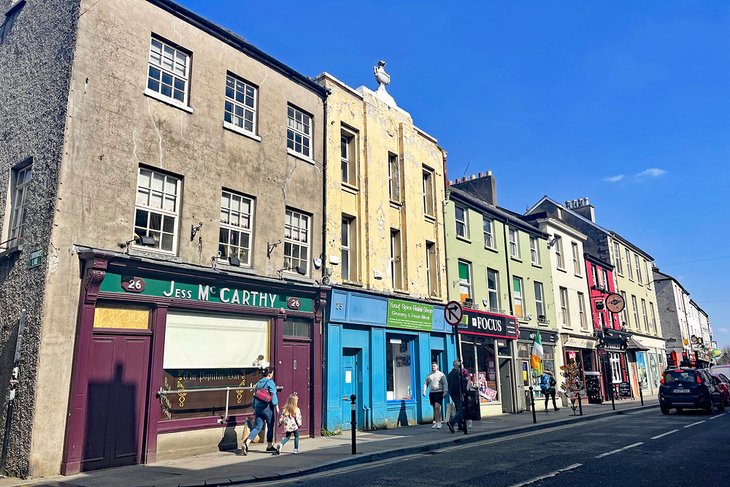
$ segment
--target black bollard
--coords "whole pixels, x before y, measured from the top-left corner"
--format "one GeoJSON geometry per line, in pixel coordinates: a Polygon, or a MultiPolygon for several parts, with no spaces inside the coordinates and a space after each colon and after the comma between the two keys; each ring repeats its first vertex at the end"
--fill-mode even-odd
{"type": "Polygon", "coordinates": [[[612,406],[612,408],[615,412],[615,405],[614,392],[614,388],[612,384],[611,384],[609,388],[612,406]]]}
{"type": "Polygon", "coordinates": [[[642,407],[643,405],[644,407],[644,402],[642,388],[642,384],[640,381],[639,386],[639,393],[642,407]]]}
{"type": "Polygon", "coordinates": [[[578,392],[578,399],[579,413],[581,417],[583,415],[582,404],[582,400],[580,392],[578,392]]]}
{"type": "Polygon", "coordinates": [[[531,406],[533,419],[533,423],[537,423],[535,408],[535,403],[534,399],[533,386],[529,386],[529,391],[531,406]]]}
{"type": "Polygon", "coordinates": [[[351,403],[351,451],[354,456],[356,453],[356,395],[352,394],[350,397],[351,403]]]}

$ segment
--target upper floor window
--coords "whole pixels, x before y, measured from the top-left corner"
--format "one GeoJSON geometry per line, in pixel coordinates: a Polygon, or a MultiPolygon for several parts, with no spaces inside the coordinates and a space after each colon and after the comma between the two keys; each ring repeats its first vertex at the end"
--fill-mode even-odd
{"type": "Polygon", "coordinates": [[[632,264],[630,252],[627,248],[625,252],[627,267],[628,277],[630,280],[634,280],[634,278],[632,264]]]}
{"type": "Polygon", "coordinates": [[[626,292],[622,291],[620,291],[620,293],[623,299],[625,304],[624,308],[622,312],[622,320],[628,327],[629,323],[629,317],[628,310],[629,308],[628,303],[627,296],[626,292]]]}
{"type": "Polygon", "coordinates": [[[531,260],[532,264],[539,265],[541,264],[539,249],[539,242],[537,237],[530,236],[530,242],[531,260]]]}
{"type": "Polygon", "coordinates": [[[536,306],[535,310],[539,321],[544,321],[546,315],[544,299],[544,292],[543,283],[534,280],[534,289],[536,306]]]}
{"type": "Polygon", "coordinates": [[[30,186],[32,179],[32,164],[27,164],[13,169],[11,173],[10,196],[10,220],[8,238],[8,247],[16,247],[22,244],[25,232],[25,228],[28,212],[28,197],[30,186]]]}
{"type": "Polygon", "coordinates": [[[256,130],[257,88],[251,84],[229,74],[228,73],[226,80],[224,121],[254,135],[256,130]]]}
{"type": "Polygon", "coordinates": [[[139,167],[136,198],[135,221],[134,233],[136,238],[146,236],[154,238],[155,244],[146,246],[172,253],[176,253],[179,209],[179,202],[181,179],[158,171],[139,167]]]}
{"type": "Polygon", "coordinates": [[[640,264],[640,259],[639,255],[635,253],[634,256],[635,265],[636,269],[636,273],[637,281],[639,284],[643,284],[642,270],[640,264]]]}
{"type": "Polygon", "coordinates": [[[469,230],[467,216],[467,208],[457,205],[456,204],[455,208],[456,236],[468,239],[469,237],[469,230]]]}
{"type": "Polygon", "coordinates": [[[183,104],[187,104],[190,55],[179,48],[159,39],[152,37],[150,44],[147,88],[152,91],[183,104]]]}
{"type": "Polygon", "coordinates": [[[401,193],[402,169],[399,156],[389,152],[388,157],[389,199],[398,203],[402,202],[401,193]]]}
{"type": "Polygon", "coordinates": [[[508,232],[509,236],[510,256],[516,258],[520,258],[519,235],[519,231],[510,227],[508,232]]]}
{"type": "Polygon", "coordinates": [[[650,301],[649,303],[651,315],[651,322],[652,330],[655,335],[657,334],[657,330],[656,317],[655,313],[654,304],[650,301]]]}
{"type": "Polygon", "coordinates": [[[357,184],[357,138],[356,134],[343,128],[341,130],[341,151],[340,155],[341,163],[341,181],[356,187],[357,184]]]}
{"type": "Polygon", "coordinates": [[[498,271],[491,269],[487,269],[488,300],[489,306],[490,311],[498,313],[501,313],[501,307],[499,291],[499,276],[498,271]]]}
{"type": "Polygon", "coordinates": [[[561,322],[567,326],[571,326],[570,314],[569,307],[569,299],[568,292],[567,288],[563,287],[559,287],[560,308],[561,322]]]}
{"type": "Polygon", "coordinates": [[[638,310],[637,299],[635,295],[631,295],[632,301],[632,303],[634,320],[636,327],[637,330],[640,329],[640,325],[639,314],[638,310]]]}
{"type": "MultiPolygon", "coordinates": [[[[583,293],[579,292],[577,293],[578,301],[578,305],[579,317],[580,325],[582,329],[588,329],[585,310],[585,297],[583,293]]],[[[603,317],[603,312],[599,314],[603,317]]]]}
{"type": "Polygon", "coordinates": [[[467,299],[472,299],[471,268],[471,263],[459,260],[458,263],[459,287],[460,301],[463,305],[467,299]]]}
{"type": "Polygon", "coordinates": [[[341,272],[343,280],[355,281],[357,278],[357,265],[356,242],[356,233],[355,218],[343,214],[341,228],[341,272]]]}
{"type": "Polygon", "coordinates": [[[284,269],[295,271],[303,275],[309,275],[309,270],[310,228],[310,216],[293,209],[286,209],[284,234],[284,269]]]}
{"type": "Polygon", "coordinates": [[[391,284],[394,289],[403,289],[402,254],[402,247],[400,230],[395,229],[391,229],[390,250],[391,278],[391,284]]]}
{"type": "Polygon", "coordinates": [[[651,288],[652,279],[652,275],[650,271],[649,261],[644,260],[644,264],[646,277],[646,283],[648,288],[651,288]]]}
{"type": "Polygon", "coordinates": [[[433,171],[424,166],[422,173],[423,206],[424,212],[426,215],[434,217],[435,215],[435,198],[434,175],[433,171]]]}
{"type": "Polygon", "coordinates": [[[602,285],[603,289],[605,290],[609,290],[610,286],[608,272],[606,269],[602,269],[601,272],[603,280],[602,285]]]}
{"type": "Polygon", "coordinates": [[[599,279],[598,275],[598,271],[596,266],[595,264],[591,264],[591,271],[592,276],[591,277],[592,283],[594,288],[599,286],[598,285],[599,279]]]}
{"type": "Polygon", "coordinates": [[[564,253],[563,252],[562,237],[556,235],[554,238],[555,240],[555,249],[557,264],[558,269],[564,270],[565,268],[564,253]]]}
{"type": "Polygon", "coordinates": [[[650,329],[649,324],[649,320],[647,312],[646,301],[646,300],[642,298],[641,301],[642,314],[645,330],[648,333],[650,329]]]}
{"type": "Polygon", "coordinates": [[[484,243],[485,247],[493,249],[496,248],[494,234],[494,230],[493,221],[485,216],[483,219],[483,223],[484,243]]]}
{"type": "Polygon", "coordinates": [[[219,243],[219,257],[224,259],[235,258],[239,260],[242,265],[251,266],[251,239],[254,205],[252,199],[228,190],[223,190],[221,196],[219,243]]]}
{"type": "Polygon", "coordinates": [[[623,264],[621,254],[620,246],[618,242],[613,242],[614,252],[614,262],[616,266],[616,270],[618,274],[623,275],[623,264]]]}
{"type": "Polygon", "coordinates": [[[290,105],[287,112],[288,117],[287,128],[287,148],[310,159],[311,157],[311,141],[312,117],[300,110],[290,105]]]}
{"type": "Polygon", "coordinates": [[[439,295],[438,270],[438,263],[435,243],[427,241],[426,244],[426,270],[428,290],[429,296],[435,297],[439,295]]]}
{"type": "Polygon", "coordinates": [[[525,316],[524,300],[523,293],[523,282],[522,278],[513,275],[513,298],[514,312],[515,316],[521,318],[525,316]]]}
{"type": "Polygon", "coordinates": [[[580,260],[579,247],[576,242],[571,242],[572,254],[574,269],[574,274],[578,276],[582,275],[581,268],[581,264],[580,260]]]}

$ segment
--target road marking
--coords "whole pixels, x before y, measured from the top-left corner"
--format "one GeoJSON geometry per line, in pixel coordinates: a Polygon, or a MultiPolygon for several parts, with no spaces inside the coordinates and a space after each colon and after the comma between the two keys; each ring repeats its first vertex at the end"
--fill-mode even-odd
{"type": "Polygon", "coordinates": [[[685,424],[684,428],[687,428],[704,423],[705,421],[706,420],[702,420],[700,421],[686,425],[685,424]]]}
{"type": "Polygon", "coordinates": [[[653,440],[655,440],[671,434],[678,432],[680,430],[675,429],[668,432],[652,437],[650,438],[653,440]]]}
{"type": "Polygon", "coordinates": [[[561,469],[533,478],[521,483],[513,484],[508,487],[523,487],[537,482],[545,479],[555,477],[561,473],[569,471],[580,467],[582,464],[577,463],[561,469]]]}
{"type": "Polygon", "coordinates": [[[596,459],[601,458],[620,452],[639,446],[643,444],[643,442],[639,442],[632,444],[619,449],[618,449],[608,452],[595,456],[596,459]]]}
{"type": "Polygon", "coordinates": [[[720,414],[719,414],[709,418],[711,420],[718,418],[725,415],[727,413],[722,413],[720,414]]]}

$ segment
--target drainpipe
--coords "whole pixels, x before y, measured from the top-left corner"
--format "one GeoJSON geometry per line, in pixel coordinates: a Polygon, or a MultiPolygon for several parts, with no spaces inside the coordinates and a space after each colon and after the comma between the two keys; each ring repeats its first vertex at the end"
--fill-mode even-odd
{"type": "MultiPolygon", "coordinates": [[[[508,232],[508,220],[504,219],[503,221],[504,227],[503,235],[505,254],[507,275],[508,279],[508,284],[507,288],[508,292],[509,310],[511,316],[514,316],[513,304],[512,295],[512,278],[510,268],[510,258],[508,242],[507,238],[508,232]]],[[[524,310],[524,288],[523,290],[523,312],[524,310]]]]}

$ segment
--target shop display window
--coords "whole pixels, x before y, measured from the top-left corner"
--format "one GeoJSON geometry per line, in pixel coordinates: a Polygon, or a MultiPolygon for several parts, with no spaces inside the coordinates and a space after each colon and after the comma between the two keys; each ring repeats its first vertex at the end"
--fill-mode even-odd
{"type": "Polygon", "coordinates": [[[413,374],[414,370],[413,363],[413,352],[412,340],[391,335],[388,335],[386,346],[386,374],[387,390],[386,397],[388,401],[399,400],[413,400],[412,392],[414,379],[413,374]]]}
{"type": "Polygon", "coordinates": [[[462,341],[462,349],[463,365],[469,372],[477,386],[479,391],[480,404],[487,404],[499,401],[499,390],[497,380],[497,372],[494,339],[486,337],[474,337],[473,341],[462,341]]]}

